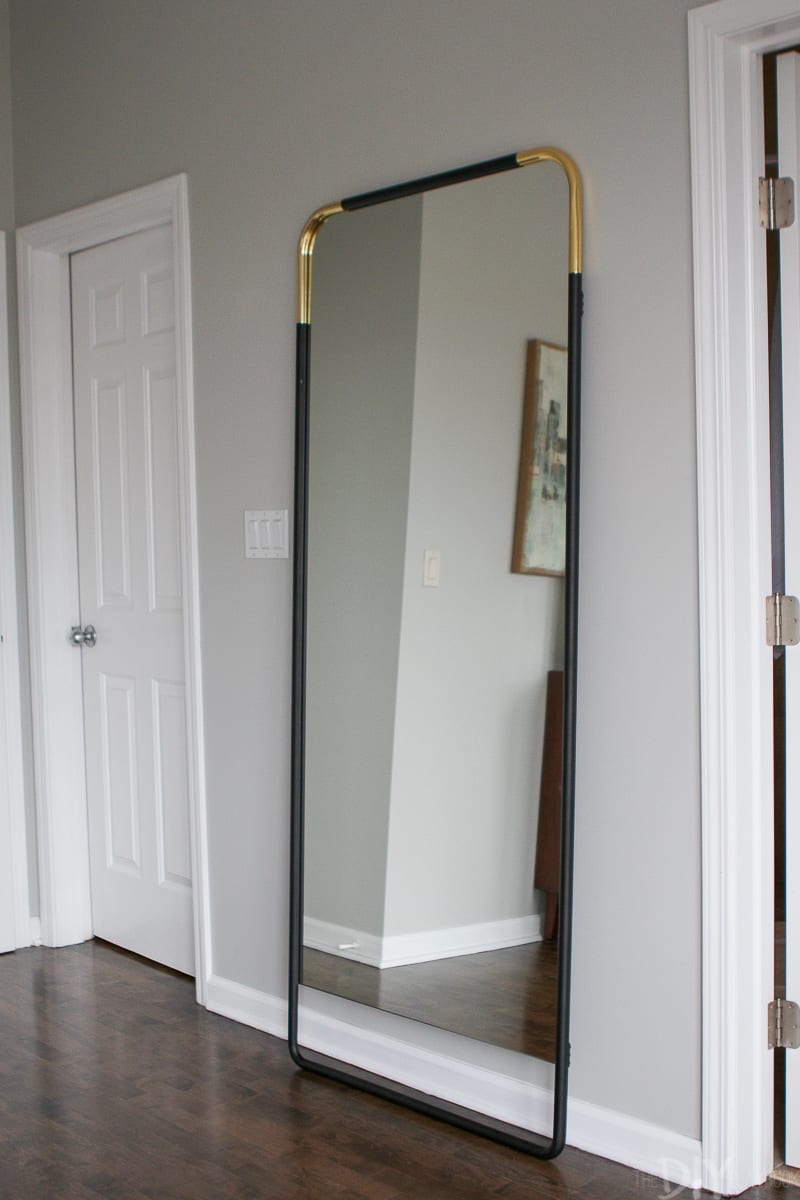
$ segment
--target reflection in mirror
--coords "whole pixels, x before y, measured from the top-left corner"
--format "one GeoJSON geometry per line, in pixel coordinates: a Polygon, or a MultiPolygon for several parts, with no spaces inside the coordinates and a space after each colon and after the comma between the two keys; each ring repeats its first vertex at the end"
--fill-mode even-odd
{"type": "Polygon", "coordinates": [[[309,422],[304,861],[302,984],[552,1062],[555,1051],[561,776],[561,672],[564,660],[564,476],[566,401],[568,186],[560,165],[545,162],[534,169],[491,176],[337,216],[322,228],[315,249],[309,422]]]}

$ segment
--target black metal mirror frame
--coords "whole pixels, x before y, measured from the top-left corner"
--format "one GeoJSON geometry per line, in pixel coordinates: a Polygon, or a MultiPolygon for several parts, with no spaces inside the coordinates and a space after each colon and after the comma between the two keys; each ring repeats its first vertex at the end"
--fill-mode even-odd
{"type": "Polygon", "coordinates": [[[559,149],[545,147],[508,155],[345,199],[314,211],[302,230],[298,250],[298,294],[296,360],[296,397],[293,670],[289,1004],[289,1048],[296,1065],[396,1102],[543,1159],[553,1158],[564,1148],[566,1133],[571,963],[577,655],[580,444],[580,388],[582,297],[582,192],[580,175],[573,160],[559,149]],[[566,508],[565,637],[559,929],[553,1131],[550,1139],[436,1098],[299,1045],[298,1029],[303,933],[306,659],[309,372],[313,251],[318,231],[334,215],[547,161],[561,165],[569,184],[569,256],[567,415],[569,438],[566,508]]]}

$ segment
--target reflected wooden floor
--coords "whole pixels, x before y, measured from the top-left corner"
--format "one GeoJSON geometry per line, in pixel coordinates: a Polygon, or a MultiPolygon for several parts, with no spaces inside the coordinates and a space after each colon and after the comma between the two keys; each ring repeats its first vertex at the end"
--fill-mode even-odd
{"type": "MultiPolygon", "coordinates": [[[[678,1194],[659,1179],[568,1148],[554,1163],[544,1163],[369,1095],[298,1070],[290,1061],[285,1042],[207,1012],[194,1003],[194,983],[96,942],[58,950],[31,949],[0,957],[0,1196],[4,1200],[491,1200],[659,1200],[678,1194]]],[[[767,1184],[744,1194],[747,1200],[800,1200],[800,1190],[767,1184]]]]}
{"type": "Polygon", "coordinates": [[[303,984],[498,1046],[554,1062],[555,1056],[555,1025],[557,969],[557,943],[539,942],[515,947],[381,970],[319,951],[303,949],[303,984]]]}

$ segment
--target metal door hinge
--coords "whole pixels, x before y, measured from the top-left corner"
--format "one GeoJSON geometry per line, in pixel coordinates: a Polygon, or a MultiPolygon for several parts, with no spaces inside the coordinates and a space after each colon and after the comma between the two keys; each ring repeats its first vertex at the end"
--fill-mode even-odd
{"type": "Polygon", "coordinates": [[[766,597],[766,640],[768,646],[788,646],[797,645],[800,641],[800,602],[797,597],[777,593],[766,597]]]}
{"type": "Polygon", "coordinates": [[[778,998],[768,1005],[768,1045],[770,1049],[793,1049],[800,1048],[800,1006],[793,1002],[778,998]]]}
{"type": "Polygon", "coordinates": [[[763,178],[759,178],[759,220],[761,227],[770,232],[791,226],[794,222],[794,182],[790,177],[780,178],[763,178]]]}

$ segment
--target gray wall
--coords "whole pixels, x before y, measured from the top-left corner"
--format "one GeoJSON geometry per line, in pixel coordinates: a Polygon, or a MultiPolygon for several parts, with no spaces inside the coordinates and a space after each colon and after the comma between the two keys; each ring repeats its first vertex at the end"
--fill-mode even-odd
{"type": "Polygon", "coordinates": [[[309,486],[308,666],[307,671],[305,915],[382,937],[410,465],[418,311],[422,198],[416,197],[334,218],[321,230],[314,254],[309,486]]]}
{"type": "Polygon", "coordinates": [[[11,110],[11,73],[10,50],[8,31],[8,0],[0,0],[0,228],[7,231],[13,229],[14,221],[14,211],[11,110]]]}
{"type": "Polygon", "coordinates": [[[544,165],[424,196],[414,418],[388,865],[385,936],[526,917],[534,911],[533,868],[537,823],[547,670],[563,665],[562,580],[511,574],[527,338],[567,345],[568,187],[560,166],[544,165]],[[438,590],[421,586],[425,548],[441,551],[441,582],[438,590]]]}
{"type": "Polygon", "coordinates": [[[102,0],[11,0],[16,221],[21,224],[186,169],[191,189],[199,505],[214,966],[218,974],[278,995],[286,989],[290,563],[244,561],[241,543],[242,510],[290,504],[296,238],[308,211],[337,197],[537,143],[562,145],[580,163],[586,182],[586,333],[575,937],[571,1076],[573,1095],[697,1137],[700,1082],[699,738],[686,0],[335,0],[102,0]]]}

